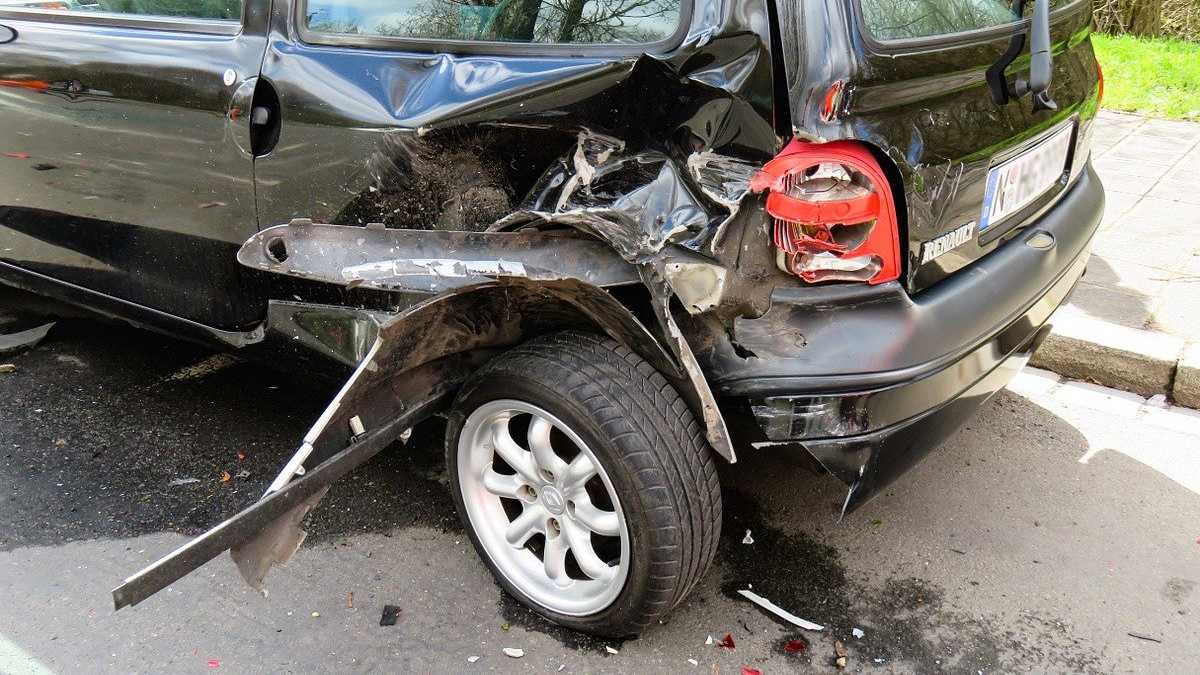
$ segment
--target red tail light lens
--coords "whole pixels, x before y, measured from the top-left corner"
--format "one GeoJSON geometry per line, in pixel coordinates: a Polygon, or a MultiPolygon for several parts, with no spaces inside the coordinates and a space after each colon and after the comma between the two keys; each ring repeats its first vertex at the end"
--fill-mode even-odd
{"type": "Polygon", "coordinates": [[[1103,102],[1104,88],[1104,77],[1101,64],[1097,60],[1096,65],[1098,80],[1098,93],[1097,104],[1098,106],[1103,102]]]}
{"type": "Polygon", "coordinates": [[[804,143],[793,140],[779,156],[767,163],[750,185],[755,192],[767,191],[766,210],[773,220],[773,238],[779,267],[809,283],[851,281],[878,284],[898,278],[900,269],[899,238],[895,205],[886,176],[867,148],[857,142],[804,143]]]}

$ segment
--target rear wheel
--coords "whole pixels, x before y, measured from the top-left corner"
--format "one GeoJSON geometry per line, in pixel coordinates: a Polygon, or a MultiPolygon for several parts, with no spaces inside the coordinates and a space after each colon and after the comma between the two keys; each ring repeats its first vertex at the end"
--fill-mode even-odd
{"type": "Polygon", "coordinates": [[[612,340],[592,334],[571,332],[541,337],[498,357],[458,394],[447,428],[447,463],[458,510],[479,553],[504,588],[529,607],[557,623],[596,634],[616,636],[635,634],[679,603],[712,562],[720,528],[721,504],[715,463],[699,424],[671,384],[639,356],[612,340]]]}

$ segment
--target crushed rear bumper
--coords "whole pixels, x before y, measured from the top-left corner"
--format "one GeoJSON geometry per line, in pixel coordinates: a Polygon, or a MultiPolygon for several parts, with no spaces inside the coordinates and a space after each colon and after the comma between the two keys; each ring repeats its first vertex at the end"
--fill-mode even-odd
{"type": "Polygon", "coordinates": [[[707,351],[704,364],[715,389],[729,407],[750,408],[762,433],[757,447],[802,448],[850,487],[844,511],[855,509],[913,465],[944,440],[1021,369],[1049,331],[1051,314],[1066,301],[1086,268],[1091,240],[1102,218],[1104,197],[1101,183],[1089,166],[1060,202],[991,255],[914,298],[894,283],[873,287],[776,290],[770,310],[759,318],[737,320],[732,343],[707,351]]]}

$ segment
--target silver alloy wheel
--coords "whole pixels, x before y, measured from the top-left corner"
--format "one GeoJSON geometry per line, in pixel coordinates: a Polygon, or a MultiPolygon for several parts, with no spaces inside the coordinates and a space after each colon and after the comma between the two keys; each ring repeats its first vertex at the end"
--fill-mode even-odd
{"type": "Polygon", "coordinates": [[[615,490],[599,461],[578,435],[557,418],[535,405],[515,400],[495,400],[478,407],[465,421],[458,439],[458,480],[470,524],[491,562],[510,583],[544,608],[568,616],[586,616],[603,610],[615,600],[623,588],[628,575],[630,556],[628,531],[615,490]],[[514,438],[509,423],[518,418],[528,422],[524,443],[514,438]],[[608,503],[595,504],[598,489],[605,491],[608,503]],[[551,437],[554,430],[558,445],[557,452],[551,437]],[[574,454],[565,460],[562,452],[574,454]]]}

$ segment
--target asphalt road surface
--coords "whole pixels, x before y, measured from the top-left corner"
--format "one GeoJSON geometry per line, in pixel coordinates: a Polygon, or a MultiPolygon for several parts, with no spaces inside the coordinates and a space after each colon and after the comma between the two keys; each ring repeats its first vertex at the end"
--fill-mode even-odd
{"type": "Polygon", "coordinates": [[[244,586],[226,555],[137,607],[113,613],[109,592],[121,579],[258,497],[331,393],[333,387],[128,328],[77,319],[59,323],[45,342],[28,353],[0,358],[17,369],[0,377],[0,672],[11,673],[615,672],[739,673],[743,665],[771,672],[834,672],[834,639],[845,642],[851,672],[1196,672],[1200,651],[1200,413],[1159,407],[1133,396],[1028,371],[941,449],[882,495],[839,524],[835,514],[845,492],[835,480],[802,469],[794,458],[744,449],[741,462],[723,470],[726,518],[719,560],[701,585],[665,622],[632,641],[597,641],[553,627],[516,605],[498,589],[466,539],[448,496],[436,425],[418,429],[409,445],[391,449],[339,483],[311,517],[310,539],[288,566],[270,573],[266,598],[244,586]],[[805,632],[780,623],[734,593],[747,587],[827,630],[805,632]],[[396,626],[378,625],[385,603],[403,608],[396,626]],[[781,645],[797,637],[810,643],[802,655],[785,654],[781,645]],[[704,644],[729,633],[735,650],[704,644]],[[504,646],[524,649],[521,660],[504,656],[504,646]]]}

